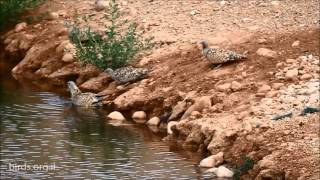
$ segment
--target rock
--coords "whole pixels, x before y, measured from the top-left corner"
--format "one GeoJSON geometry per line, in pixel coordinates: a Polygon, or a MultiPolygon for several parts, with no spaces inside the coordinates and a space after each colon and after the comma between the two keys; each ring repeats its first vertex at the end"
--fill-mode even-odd
{"type": "Polygon", "coordinates": [[[234,173],[230,170],[227,168],[223,166],[219,166],[218,168],[212,168],[208,170],[207,171],[207,172],[214,173],[216,176],[220,178],[220,177],[223,178],[229,178],[233,177],[234,173]]]}
{"type": "Polygon", "coordinates": [[[55,12],[50,12],[48,18],[48,20],[55,20],[59,18],[59,14],[55,12]]]}
{"type": "Polygon", "coordinates": [[[222,152],[220,152],[214,155],[212,155],[200,161],[200,162],[199,166],[202,167],[215,167],[223,163],[224,159],[224,153],[222,152]]]}
{"type": "Polygon", "coordinates": [[[271,87],[268,85],[265,84],[263,85],[258,89],[258,93],[265,93],[271,90],[271,87]]]}
{"type": "Polygon", "coordinates": [[[308,80],[314,77],[310,74],[304,74],[299,78],[302,80],[308,80]]]}
{"type": "Polygon", "coordinates": [[[97,11],[101,11],[104,10],[109,7],[109,1],[101,0],[97,0],[95,4],[95,8],[97,11]]]}
{"type": "Polygon", "coordinates": [[[242,84],[236,81],[233,81],[231,84],[231,89],[234,91],[238,91],[242,89],[242,84]]]}
{"type": "Polygon", "coordinates": [[[291,69],[293,70],[288,70],[285,75],[285,79],[288,80],[295,80],[297,78],[298,74],[298,69],[291,69]]]}
{"type": "Polygon", "coordinates": [[[276,58],[277,56],[277,52],[271,50],[266,48],[259,48],[256,52],[258,55],[271,58],[276,58]]]}
{"type": "Polygon", "coordinates": [[[147,116],[145,112],[143,111],[136,111],[132,116],[133,119],[146,119],[147,116]]]}
{"type": "Polygon", "coordinates": [[[107,117],[114,120],[125,120],[125,118],[121,113],[117,111],[114,111],[110,113],[107,117]]]}
{"type": "Polygon", "coordinates": [[[278,90],[283,86],[285,85],[282,83],[273,83],[272,88],[276,90],[278,90]]]}
{"type": "Polygon", "coordinates": [[[137,103],[142,104],[148,101],[147,96],[147,95],[145,92],[143,87],[141,87],[137,86],[133,88],[117,97],[114,101],[115,106],[119,109],[125,110],[129,109],[135,105],[137,103]]]}
{"type": "Polygon", "coordinates": [[[71,53],[67,53],[63,55],[65,56],[62,57],[62,61],[67,62],[72,62],[73,60],[74,59],[72,54],[71,53]]]}
{"type": "Polygon", "coordinates": [[[151,118],[151,119],[147,121],[147,125],[152,126],[158,126],[160,122],[160,118],[156,117],[155,117],[151,118]]]}
{"type": "Polygon", "coordinates": [[[19,23],[15,26],[15,30],[13,31],[18,32],[19,32],[23,30],[27,27],[27,23],[25,22],[21,22],[23,23],[19,23]]]}
{"type": "Polygon", "coordinates": [[[261,170],[255,179],[256,180],[265,180],[265,179],[280,180],[285,179],[285,173],[279,170],[273,169],[263,169],[265,170],[261,170]]]}
{"type": "Polygon", "coordinates": [[[277,66],[275,67],[280,68],[284,66],[284,63],[280,62],[275,65],[277,66]]]}
{"type": "Polygon", "coordinates": [[[286,63],[287,63],[291,64],[296,62],[296,60],[294,59],[286,59],[286,63]]]}
{"type": "Polygon", "coordinates": [[[175,125],[179,123],[176,121],[170,121],[167,126],[167,133],[169,134],[173,134],[173,132],[171,128],[173,128],[171,127],[175,125]]]}
{"type": "Polygon", "coordinates": [[[265,156],[262,160],[259,161],[258,165],[260,169],[268,169],[276,167],[275,164],[276,163],[272,160],[272,156],[271,155],[267,155],[269,156],[265,156]]]}
{"type": "Polygon", "coordinates": [[[183,113],[187,110],[188,106],[186,101],[179,101],[181,102],[177,102],[179,103],[175,106],[174,107],[172,110],[172,112],[169,118],[169,122],[171,120],[173,120],[177,118],[183,113]]]}
{"type": "Polygon", "coordinates": [[[203,96],[203,97],[196,99],[194,104],[188,108],[184,114],[183,115],[181,119],[184,119],[190,116],[193,111],[197,111],[202,112],[203,109],[208,109],[210,108],[212,104],[211,99],[213,97],[209,96],[203,96]]]}
{"type": "Polygon", "coordinates": [[[105,87],[109,85],[109,83],[113,80],[105,73],[101,73],[96,77],[91,78],[80,85],[80,88],[83,89],[90,91],[96,91],[94,92],[102,91],[105,87]]]}
{"type": "Polygon", "coordinates": [[[292,47],[298,47],[300,45],[300,41],[296,40],[298,41],[294,41],[292,44],[292,47]]]}
{"type": "Polygon", "coordinates": [[[275,96],[279,93],[276,91],[271,91],[267,92],[265,96],[268,98],[276,97],[275,96]]]}
{"type": "Polygon", "coordinates": [[[262,44],[267,42],[267,40],[263,38],[259,39],[257,41],[258,44],[262,44]]]}
{"type": "Polygon", "coordinates": [[[231,83],[227,83],[219,85],[215,88],[219,91],[224,92],[225,92],[229,91],[231,88],[231,83]]]}

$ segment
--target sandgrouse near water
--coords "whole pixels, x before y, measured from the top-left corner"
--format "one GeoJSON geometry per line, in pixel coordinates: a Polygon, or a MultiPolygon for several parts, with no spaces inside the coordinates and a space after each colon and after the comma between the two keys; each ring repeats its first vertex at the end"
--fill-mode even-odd
{"type": "Polygon", "coordinates": [[[122,84],[123,84],[136,81],[145,78],[150,71],[149,69],[145,68],[137,68],[130,66],[126,67],[124,67],[113,70],[110,68],[106,69],[105,72],[109,74],[113,80],[114,80],[122,84]]]}
{"type": "Polygon", "coordinates": [[[70,81],[66,84],[68,84],[68,87],[71,94],[71,99],[73,104],[79,106],[83,106],[87,107],[94,106],[100,106],[102,105],[103,95],[98,95],[90,92],[82,93],[81,91],[73,81],[70,81]]]}
{"type": "Polygon", "coordinates": [[[214,65],[218,65],[217,68],[221,66],[221,64],[241,59],[246,58],[246,55],[240,54],[237,53],[229,50],[223,49],[213,48],[209,48],[208,43],[207,41],[203,41],[199,42],[202,45],[203,53],[206,59],[214,65]]]}

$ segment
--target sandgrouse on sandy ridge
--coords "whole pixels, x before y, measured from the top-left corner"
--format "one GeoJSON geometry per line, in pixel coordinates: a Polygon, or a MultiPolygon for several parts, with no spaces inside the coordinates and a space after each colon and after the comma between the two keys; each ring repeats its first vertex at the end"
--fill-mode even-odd
{"type": "Polygon", "coordinates": [[[110,68],[106,69],[105,72],[109,74],[113,80],[114,80],[122,84],[123,84],[136,81],[145,78],[150,71],[149,69],[145,68],[137,68],[130,66],[126,67],[124,67],[113,70],[110,68]]]}
{"type": "Polygon", "coordinates": [[[219,65],[219,66],[224,63],[233,61],[241,59],[246,58],[246,55],[236,53],[236,52],[224,49],[214,48],[209,48],[208,43],[206,40],[198,42],[202,45],[202,48],[203,54],[208,61],[214,65],[219,65]]]}
{"type": "Polygon", "coordinates": [[[71,100],[74,105],[81,106],[89,107],[92,106],[100,106],[102,105],[102,101],[104,97],[103,95],[98,95],[90,92],[82,93],[81,91],[73,81],[70,81],[66,84],[68,84],[68,87],[71,94],[71,100]]]}

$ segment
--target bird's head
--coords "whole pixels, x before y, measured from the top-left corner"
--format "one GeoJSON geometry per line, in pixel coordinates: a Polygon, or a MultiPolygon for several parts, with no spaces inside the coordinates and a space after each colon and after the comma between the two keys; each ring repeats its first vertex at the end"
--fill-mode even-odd
{"type": "Polygon", "coordinates": [[[68,81],[67,83],[69,91],[72,93],[70,94],[74,94],[81,93],[80,89],[79,89],[75,83],[75,82],[72,81],[68,81]]]}
{"type": "Polygon", "coordinates": [[[208,48],[209,47],[208,42],[207,40],[202,40],[200,41],[199,42],[199,43],[202,47],[202,49],[208,48]]]}
{"type": "Polygon", "coordinates": [[[114,71],[110,68],[107,68],[104,72],[108,73],[109,74],[110,74],[114,71]]]}

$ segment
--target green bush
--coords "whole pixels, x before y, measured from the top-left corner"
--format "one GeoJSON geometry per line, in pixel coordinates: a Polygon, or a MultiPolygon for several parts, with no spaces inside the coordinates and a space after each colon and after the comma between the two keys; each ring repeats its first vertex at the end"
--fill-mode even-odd
{"type": "Polygon", "coordinates": [[[2,31],[8,26],[14,24],[18,22],[18,18],[26,9],[35,7],[35,6],[44,1],[45,0],[0,0],[0,31],[2,31]]]}
{"type": "Polygon", "coordinates": [[[102,69],[110,68],[114,69],[126,66],[137,56],[141,51],[149,49],[153,47],[152,38],[144,39],[141,35],[137,34],[137,25],[134,23],[129,23],[127,20],[123,21],[119,19],[121,15],[118,6],[114,0],[110,4],[111,9],[110,16],[111,25],[107,26],[106,25],[106,29],[102,35],[97,33],[93,32],[88,25],[82,30],[77,23],[71,27],[72,31],[68,34],[71,41],[76,47],[76,56],[81,62],[88,63],[92,64],[102,69]]]}

